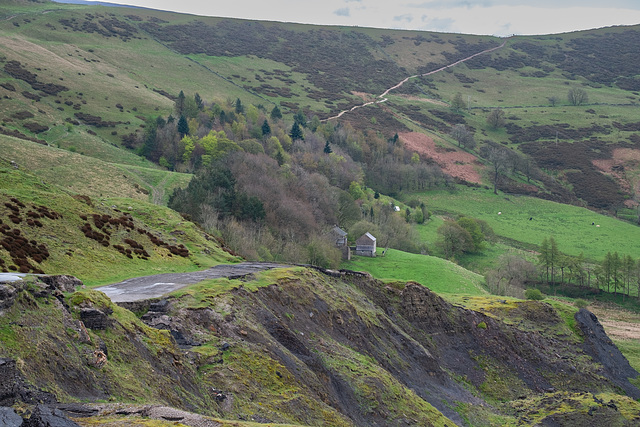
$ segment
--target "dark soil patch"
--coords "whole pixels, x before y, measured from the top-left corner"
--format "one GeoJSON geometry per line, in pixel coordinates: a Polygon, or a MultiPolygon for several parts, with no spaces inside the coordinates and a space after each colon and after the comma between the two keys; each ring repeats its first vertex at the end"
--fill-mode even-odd
{"type": "MultiPolygon", "coordinates": [[[[11,76],[16,79],[22,80],[31,85],[33,89],[41,92],[47,95],[56,95],[60,92],[69,90],[66,86],[49,83],[38,82],[37,75],[25,69],[19,61],[9,61],[4,65],[4,70],[11,76]]],[[[31,97],[34,94],[30,94],[31,97]]]]}
{"type": "Polygon", "coordinates": [[[108,16],[87,14],[84,19],[72,18],[66,18],[58,20],[64,29],[71,30],[75,32],[96,33],[108,38],[111,37],[116,37],[126,42],[133,38],[138,38],[138,31],[136,27],[123,20],[108,16]]]}
{"type": "Polygon", "coordinates": [[[398,110],[404,115],[408,117],[412,120],[419,123],[424,127],[428,129],[432,129],[437,130],[444,133],[448,133],[450,129],[450,125],[439,120],[434,119],[433,117],[423,113],[421,108],[417,106],[413,105],[409,105],[405,107],[399,107],[398,110]]]}
{"type": "Polygon", "coordinates": [[[82,113],[75,113],[74,116],[84,123],[88,125],[94,126],[99,128],[102,127],[114,127],[119,124],[124,123],[119,121],[118,122],[112,121],[103,121],[100,116],[95,116],[90,114],[82,113]]]}
{"type": "Polygon", "coordinates": [[[36,134],[38,134],[46,131],[50,129],[49,128],[48,126],[33,122],[27,122],[23,124],[23,127],[36,134]]]}
{"type": "Polygon", "coordinates": [[[18,120],[22,120],[35,117],[34,116],[34,114],[28,111],[20,111],[15,113],[14,114],[13,112],[12,117],[18,120]]]}
{"type": "Polygon", "coordinates": [[[40,228],[44,226],[41,220],[45,218],[52,220],[60,219],[61,215],[45,206],[32,205],[28,212],[23,211],[29,208],[15,197],[4,203],[4,214],[9,221],[6,223],[0,219],[0,243],[0,247],[7,251],[14,264],[7,265],[4,260],[0,264],[0,268],[3,272],[16,271],[23,273],[30,273],[43,274],[44,272],[33,263],[40,264],[51,256],[46,246],[26,237],[28,232],[20,228],[12,228],[20,225],[32,228],[40,228]]]}
{"type": "Polygon", "coordinates": [[[83,214],[79,216],[85,221],[81,229],[86,238],[94,240],[105,247],[110,247],[111,243],[111,236],[115,233],[121,235],[123,230],[129,237],[123,237],[123,243],[129,247],[118,244],[113,244],[112,247],[126,257],[132,259],[134,255],[143,260],[148,260],[151,256],[144,246],[133,238],[132,233],[136,232],[141,235],[147,236],[153,245],[168,250],[167,256],[176,256],[187,257],[191,254],[183,244],[173,245],[167,243],[157,236],[150,232],[140,227],[136,227],[135,220],[130,215],[126,214],[116,217],[106,214],[99,214],[87,215],[83,214]],[[93,227],[89,221],[89,216],[92,219],[93,227]]]}
{"type": "Polygon", "coordinates": [[[34,142],[44,145],[47,145],[47,142],[45,140],[41,140],[36,138],[30,137],[14,129],[10,129],[0,126],[0,134],[1,134],[17,138],[34,142]]]}
{"type": "Polygon", "coordinates": [[[579,140],[593,137],[595,135],[607,135],[611,133],[611,126],[594,124],[590,127],[586,128],[571,128],[571,125],[567,123],[559,123],[555,125],[535,125],[526,127],[522,127],[513,123],[508,123],[505,127],[510,136],[509,139],[514,143],[520,143],[541,140],[539,139],[555,140],[556,136],[560,140],[579,140]]]}
{"type": "Polygon", "coordinates": [[[339,119],[342,122],[350,122],[355,129],[367,129],[379,132],[387,138],[393,137],[397,132],[408,131],[407,127],[396,119],[391,111],[386,108],[379,105],[375,106],[372,105],[357,109],[339,119]],[[374,122],[371,118],[375,118],[374,122]]]}

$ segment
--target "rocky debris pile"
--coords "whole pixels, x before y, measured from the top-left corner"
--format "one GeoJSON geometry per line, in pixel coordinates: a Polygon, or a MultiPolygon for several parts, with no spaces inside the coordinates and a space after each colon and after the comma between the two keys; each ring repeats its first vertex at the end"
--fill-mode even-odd
{"type": "Polygon", "coordinates": [[[625,391],[627,395],[635,399],[640,399],[640,390],[629,383],[628,378],[636,378],[640,375],[635,369],[631,367],[628,361],[607,335],[602,326],[595,315],[582,307],[575,316],[578,326],[583,333],[585,340],[582,346],[583,350],[595,360],[601,361],[606,377],[611,378],[614,383],[625,391]]]}
{"type": "Polygon", "coordinates": [[[80,427],[77,423],[69,419],[66,413],[51,405],[37,404],[33,410],[24,414],[24,418],[16,413],[14,409],[10,407],[0,407],[0,426],[5,427],[80,427]]]}

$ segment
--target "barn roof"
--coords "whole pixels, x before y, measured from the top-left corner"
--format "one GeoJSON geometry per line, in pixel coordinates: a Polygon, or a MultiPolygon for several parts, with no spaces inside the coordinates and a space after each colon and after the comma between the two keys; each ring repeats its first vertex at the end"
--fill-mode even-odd
{"type": "Polygon", "coordinates": [[[359,238],[356,243],[358,243],[362,240],[366,238],[367,239],[373,242],[376,242],[376,238],[368,232],[367,232],[359,238]]]}
{"type": "Polygon", "coordinates": [[[336,225],[331,231],[338,235],[342,237],[347,236],[347,232],[346,232],[336,225]]]}

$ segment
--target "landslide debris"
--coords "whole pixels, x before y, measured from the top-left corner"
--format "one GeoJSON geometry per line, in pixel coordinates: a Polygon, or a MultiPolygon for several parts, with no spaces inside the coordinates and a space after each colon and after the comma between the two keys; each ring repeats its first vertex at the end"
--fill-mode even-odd
{"type": "MultiPolygon", "coordinates": [[[[640,416],[640,405],[635,400],[640,393],[628,380],[638,376],[604,334],[595,316],[584,310],[577,313],[573,330],[549,303],[478,297],[455,306],[415,282],[386,284],[361,273],[295,267],[270,270],[237,279],[215,279],[185,288],[163,299],[131,303],[128,310],[114,304],[100,292],[80,289],[70,295],[39,280],[6,284],[15,289],[0,316],[1,358],[15,361],[16,375],[33,390],[63,402],[104,400],[142,405],[163,405],[182,410],[231,420],[304,425],[361,426],[538,424],[570,422],[585,425],[596,419],[628,426],[640,416]]],[[[13,393],[14,402],[21,401],[20,394],[13,393]]]]}

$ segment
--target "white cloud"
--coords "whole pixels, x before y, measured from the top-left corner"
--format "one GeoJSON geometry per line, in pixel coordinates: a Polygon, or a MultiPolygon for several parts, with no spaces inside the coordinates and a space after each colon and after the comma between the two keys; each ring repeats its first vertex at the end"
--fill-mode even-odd
{"type": "Polygon", "coordinates": [[[414,18],[413,15],[409,14],[405,14],[403,15],[395,16],[393,17],[393,21],[399,22],[403,22],[410,23],[412,22],[414,18]]]}
{"type": "Polygon", "coordinates": [[[330,25],[349,25],[365,27],[392,28],[494,35],[525,34],[549,34],[617,25],[629,25],[640,24],[640,1],[634,0],[531,0],[402,0],[395,2],[384,0],[324,0],[320,1],[300,0],[242,0],[207,2],[199,0],[110,0],[126,4],[203,15],[330,25]]]}

